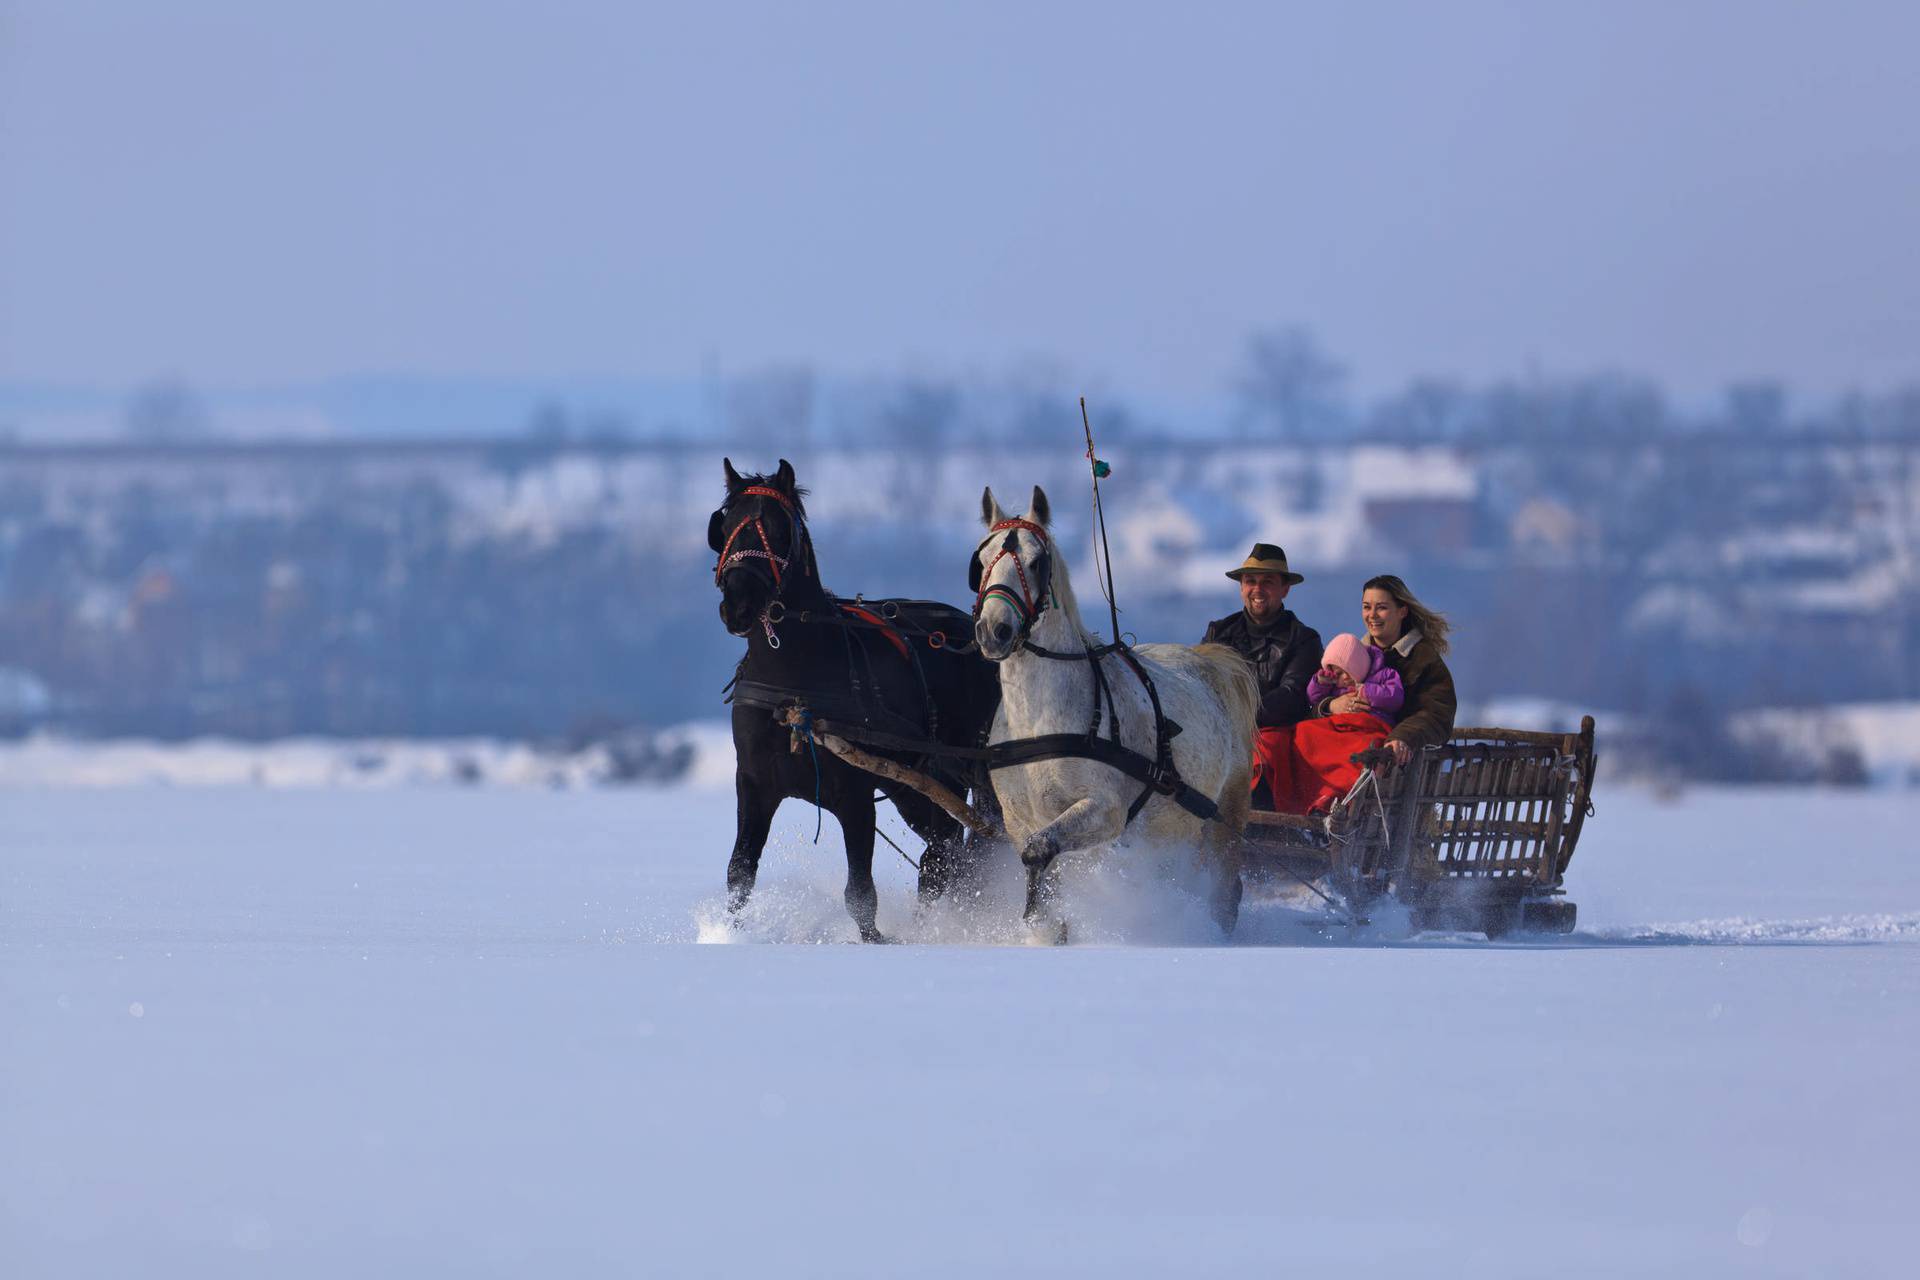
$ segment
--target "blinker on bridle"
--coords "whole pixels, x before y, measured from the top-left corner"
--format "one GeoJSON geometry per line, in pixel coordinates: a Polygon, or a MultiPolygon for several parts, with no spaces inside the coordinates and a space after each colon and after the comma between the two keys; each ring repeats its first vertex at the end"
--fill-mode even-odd
{"type": "MultiPolygon", "coordinates": [[[[988,536],[1007,530],[1007,536],[996,554],[979,573],[976,600],[972,615],[977,621],[987,601],[996,597],[1004,600],[1020,619],[1023,630],[1030,627],[1047,605],[1047,597],[1050,593],[1050,572],[1045,575],[1036,591],[1030,583],[1025,567],[1018,554],[1015,530],[1027,531],[1039,539],[1043,551],[1036,562],[1035,578],[1042,578],[1040,571],[1050,553],[1050,543],[1046,529],[1034,522],[1019,518],[1010,518],[992,525],[988,536]],[[1020,587],[1017,597],[1010,586],[989,581],[999,560],[1012,557],[1020,587]]],[[[976,549],[975,560],[977,565],[979,553],[976,549]]]]}

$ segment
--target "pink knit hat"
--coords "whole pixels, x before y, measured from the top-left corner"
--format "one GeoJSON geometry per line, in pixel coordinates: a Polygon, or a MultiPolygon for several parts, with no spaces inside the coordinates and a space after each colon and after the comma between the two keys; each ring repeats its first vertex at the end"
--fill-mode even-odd
{"type": "Polygon", "coordinates": [[[1350,633],[1343,633],[1336,636],[1326,647],[1321,665],[1338,667],[1350,674],[1356,683],[1363,683],[1372,672],[1375,657],[1361,639],[1350,633]]]}

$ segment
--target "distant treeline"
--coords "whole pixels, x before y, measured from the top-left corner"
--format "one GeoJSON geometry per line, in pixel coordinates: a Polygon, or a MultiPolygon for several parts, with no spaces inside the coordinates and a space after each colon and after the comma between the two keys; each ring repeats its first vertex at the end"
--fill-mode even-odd
{"type": "MultiPolygon", "coordinates": [[[[879,443],[828,443],[796,426],[804,401],[748,397],[760,415],[721,442],[579,434],[563,415],[511,439],[247,445],[201,438],[94,446],[0,445],[0,732],[45,725],[98,734],[487,734],[572,740],[722,712],[719,693],[742,646],[719,627],[704,534],[724,452],[750,468],[791,456],[814,491],[815,530],[829,583],[839,590],[958,599],[982,482],[1013,498],[1035,481],[1049,485],[1074,565],[1086,557],[1077,405],[1036,399],[984,438],[964,425],[991,406],[918,382],[874,394],[891,409],[879,443]],[[994,445],[1015,421],[1028,423],[1028,439],[994,445]]],[[[1470,701],[1511,694],[1548,698],[1677,727],[1645,739],[1692,770],[1778,771],[1761,759],[1745,765],[1721,721],[1744,708],[1920,697],[1920,393],[1795,415],[1783,398],[1743,390],[1720,415],[1678,420],[1647,395],[1602,381],[1443,394],[1431,387],[1336,426],[1337,401],[1297,396],[1261,419],[1253,386],[1238,437],[1204,443],[1109,407],[1095,421],[1116,471],[1111,518],[1126,628],[1141,639],[1197,639],[1205,621],[1234,607],[1219,570],[1257,536],[1283,536],[1310,576],[1290,603],[1325,634],[1355,626],[1355,585],[1371,572],[1398,571],[1456,622],[1455,671],[1470,701]]]]}
{"type": "Polygon", "coordinates": [[[1354,393],[1348,369],[1304,326],[1283,326],[1250,335],[1222,393],[1179,405],[1147,404],[1039,358],[991,372],[848,378],[794,363],[692,380],[580,379],[552,382],[417,378],[346,379],[284,390],[202,391],[177,378],[154,382],[121,399],[107,392],[0,386],[0,443],[60,443],[74,423],[91,423],[82,436],[165,446],[230,439],[317,438],[396,441],[497,439],[537,446],[609,447],[675,443],[795,449],[870,446],[939,450],[961,441],[1022,442],[1078,421],[1077,394],[1088,394],[1103,442],[1232,441],[1501,445],[1520,440],[1658,440],[1675,437],[1920,441],[1920,373],[1908,385],[1819,397],[1797,395],[1785,381],[1750,378],[1705,401],[1675,402],[1656,382],[1630,373],[1536,374],[1478,382],[1440,376],[1415,377],[1388,395],[1354,393]]]}

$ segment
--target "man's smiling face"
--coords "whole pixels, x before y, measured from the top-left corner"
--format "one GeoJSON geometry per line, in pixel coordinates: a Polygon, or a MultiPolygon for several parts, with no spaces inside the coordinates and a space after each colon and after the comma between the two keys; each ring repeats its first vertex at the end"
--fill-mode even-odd
{"type": "Polygon", "coordinates": [[[1273,620],[1282,611],[1282,604],[1290,589],[1290,585],[1280,573],[1248,572],[1239,577],[1240,591],[1246,612],[1257,623],[1264,624],[1273,620]]]}

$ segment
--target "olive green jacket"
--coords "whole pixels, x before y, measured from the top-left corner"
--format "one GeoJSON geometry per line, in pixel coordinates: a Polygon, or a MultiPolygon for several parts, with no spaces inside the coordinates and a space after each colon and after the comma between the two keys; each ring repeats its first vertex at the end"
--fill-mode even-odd
{"type": "Polygon", "coordinates": [[[1406,692],[1405,702],[1399,719],[1389,736],[1414,748],[1445,744],[1451,736],[1455,723],[1457,700],[1453,677],[1435,645],[1416,631],[1410,631],[1382,653],[1387,665],[1399,673],[1406,692]]]}

